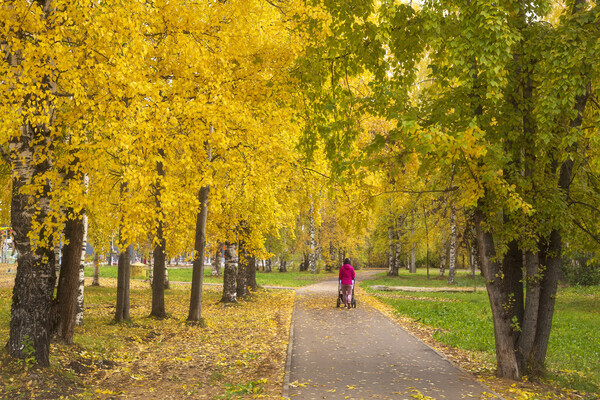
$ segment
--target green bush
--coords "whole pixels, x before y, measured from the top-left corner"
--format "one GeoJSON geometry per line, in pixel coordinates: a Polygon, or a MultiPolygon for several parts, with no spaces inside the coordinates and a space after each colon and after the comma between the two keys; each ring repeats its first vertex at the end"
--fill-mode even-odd
{"type": "Polygon", "coordinates": [[[600,263],[585,255],[580,255],[570,259],[565,260],[562,264],[562,270],[566,283],[576,286],[591,286],[600,285],[600,263]]]}

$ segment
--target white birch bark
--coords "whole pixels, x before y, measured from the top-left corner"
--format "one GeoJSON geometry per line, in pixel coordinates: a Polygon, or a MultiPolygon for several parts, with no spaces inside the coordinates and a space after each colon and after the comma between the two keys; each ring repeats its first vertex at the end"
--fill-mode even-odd
{"type": "MultiPolygon", "coordinates": [[[[393,232],[393,227],[389,225],[388,230],[388,275],[392,276],[394,268],[394,264],[395,258],[394,260],[395,250],[393,241],[394,237],[393,232]]],[[[395,260],[398,261],[398,259],[395,260]]]]}
{"type": "Polygon", "coordinates": [[[309,265],[310,273],[314,274],[316,267],[316,250],[315,252],[316,244],[315,236],[314,215],[314,206],[311,200],[310,211],[310,244],[309,265]]]}
{"type": "Polygon", "coordinates": [[[414,211],[412,212],[411,227],[411,243],[410,264],[410,273],[416,273],[416,253],[415,232],[415,220],[414,211]]]}
{"type": "Polygon", "coordinates": [[[451,207],[450,235],[449,252],[449,263],[448,267],[449,271],[448,279],[448,283],[452,284],[455,283],[456,254],[456,208],[453,204],[451,207]]]}
{"type": "MultiPolygon", "coordinates": [[[[84,210],[82,217],[83,223],[83,230],[82,251],[79,269],[79,282],[77,298],[77,303],[75,321],[76,326],[81,325],[83,321],[84,307],[85,276],[84,272],[85,264],[85,259],[87,243],[88,227],[88,219],[87,215],[84,210]]],[[[89,175],[85,174],[84,177],[84,185],[86,192],[89,186],[89,175]]]]}

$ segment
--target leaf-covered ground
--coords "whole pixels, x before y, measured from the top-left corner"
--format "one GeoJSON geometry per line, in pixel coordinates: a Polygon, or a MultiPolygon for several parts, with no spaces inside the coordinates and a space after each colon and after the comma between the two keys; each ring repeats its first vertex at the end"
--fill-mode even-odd
{"type": "MultiPolygon", "coordinates": [[[[3,353],[0,359],[2,364],[0,394],[2,399],[32,398],[41,399],[66,397],[107,399],[126,398],[163,399],[198,398],[214,399],[225,398],[280,398],[294,293],[283,290],[260,290],[236,305],[226,305],[219,302],[221,293],[219,288],[206,288],[204,292],[203,313],[207,327],[189,326],[186,322],[189,300],[189,286],[175,286],[166,292],[166,306],[169,317],[163,320],[150,319],[151,292],[146,283],[132,282],[131,303],[132,323],[116,325],[113,321],[116,281],[107,279],[101,281],[101,288],[86,287],[86,309],[84,325],[77,328],[74,347],[53,343],[51,351],[51,368],[44,370],[29,366],[27,361],[12,361],[3,353]]],[[[1,288],[0,293],[0,337],[7,338],[10,288],[1,288]]]]}

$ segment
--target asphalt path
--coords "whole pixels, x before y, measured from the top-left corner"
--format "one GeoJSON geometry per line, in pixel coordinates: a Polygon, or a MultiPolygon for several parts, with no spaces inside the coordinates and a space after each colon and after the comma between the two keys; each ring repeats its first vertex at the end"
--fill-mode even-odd
{"type": "Polygon", "coordinates": [[[433,349],[406,331],[393,321],[375,309],[365,304],[357,297],[357,309],[336,308],[337,290],[337,280],[311,285],[297,290],[284,387],[284,397],[294,399],[446,399],[454,400],[499,398],[493,391],[479,382],[471,375],[459,368],[433,349]]]}

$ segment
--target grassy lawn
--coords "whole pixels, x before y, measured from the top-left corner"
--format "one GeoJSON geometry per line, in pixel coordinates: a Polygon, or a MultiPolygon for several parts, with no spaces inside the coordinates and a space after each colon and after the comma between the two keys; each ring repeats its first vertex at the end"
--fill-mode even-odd
{"type": "Polygon", "coordinates": [[[470,271],[464,270],[456,270],[455,279],[455,285],[448,284],[448,275],[447,270],[443,277],[439,277],[439,269],[430,269],[429,279],[425,269],[418,269],[416,274],[410,274],[406,269],[400,269],[398,277],[388,277],[385,272],[380,273],[373,279],[369,279],[369,286],[375,285],[396,286],[429,287],[451,287],[455,286],[464,287],[472,287],[476,284],[479,287],[485,287],[485,280],[478,272],[475,277],[470,276],[470,271]]]}
{"type": "MultiPolygon", "coordinates": [[[[454,347],[471,351],[485,351],[492,359],[494,352],[494,333],[488,297],[485,291],[462,293],[420,293],[372,291],[369,287],[375,285],[400,286],[448,286],[444,281],[440,282],[439,278],[427,280],[422,270],[416,276],[402,270],[399,278],[387,278],[382,276],[377,279],[366,281],[360,284],[384,302],[392,306],[399,315],[405,316],[436,329],[434,336],[436,340],[454,347]]],[[[547,358],[547,365],[549,369],[548,379],[556,382],[562,387],[593,393],[600,394],[600,337],[600,309],[598,305],[600,298],[600,287],[588,287],[586,288],[560,288],[558,293],[554,319],[547,358]]]]}
{"type": "MultiPolygon", "coordinates": [[[[315,283],[325,279],[337,277],[337,272],[321,272],[313,275],[308,272],[289,271],[284,273],[274,271],[269,273],[257,271],[256,278],[259,286],[299,287],[315,283]]],[[[191,282],[192,276],[192,267],[171,267],[169,270],[169,280],[175,282],[191,282]]],[[[117,278],[117,266],[100,266],[100,278],[117,278]]],[[[204,268],[204,282],[209,283],[222,283],[222,277],[212,277],[210,268],[204,268]]],[[[93,276],[93,267],[85,267],[85,276],[89,277],[93,276]]],[[[147,275],[132,276],[133,279],[146,279],[147,275]]]]}

